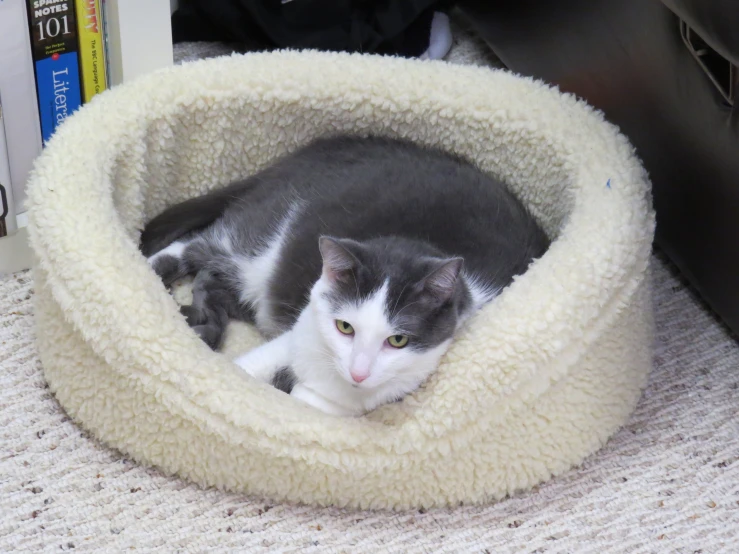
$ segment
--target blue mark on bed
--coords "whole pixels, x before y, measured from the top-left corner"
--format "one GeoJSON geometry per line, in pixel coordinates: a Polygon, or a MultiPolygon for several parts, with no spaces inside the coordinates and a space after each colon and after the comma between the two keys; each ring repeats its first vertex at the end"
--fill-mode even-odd
{"type": "Polygon", "coordinates": [[[606,184],[606,188],[611,189],[611,179],[609,178],[606,184]]]}

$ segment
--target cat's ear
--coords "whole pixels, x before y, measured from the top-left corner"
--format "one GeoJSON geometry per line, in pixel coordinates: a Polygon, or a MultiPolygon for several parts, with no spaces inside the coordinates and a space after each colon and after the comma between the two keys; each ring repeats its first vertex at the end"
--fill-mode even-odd
{"type": "Polygon", "coordinates": [[[331,281],[339,281],[346,282],[351,276],[354,269],[359,266],[359,261],[355,255],[340,240],[322,235],[319,239],[319,248],[323,262],[323,275],[331,281]]]}
{"type": "Polygon", "coordinates": [[[459,276],[463,267],[464,261],[462,257],[458,257],[439,261],[439,265],[426,277],[420,283],[423,293],[429,295],[435,302],[442,303],[452,297],[456,289],[459,276]]]}

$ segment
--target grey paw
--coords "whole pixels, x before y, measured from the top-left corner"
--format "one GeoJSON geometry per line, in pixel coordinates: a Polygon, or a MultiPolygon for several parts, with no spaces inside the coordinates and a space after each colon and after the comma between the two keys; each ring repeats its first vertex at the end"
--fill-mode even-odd
{"type": "Polygon", "coordinates": [[[222,342],[223,334],[218,328],[212,325],[204,324],[191,326],[192,328],[209,347],[213,350],[217,350],[221,343],[222,342]]]}
{"type": "Polygon", "coordinates": [[[188,324],[192,327],[196,325],[200,325],[205,323],[205,319],[201,311],[197,310],[189,305],[181,305],[180,308],[180,312],[184,315],[186,319],[188,324]]]}

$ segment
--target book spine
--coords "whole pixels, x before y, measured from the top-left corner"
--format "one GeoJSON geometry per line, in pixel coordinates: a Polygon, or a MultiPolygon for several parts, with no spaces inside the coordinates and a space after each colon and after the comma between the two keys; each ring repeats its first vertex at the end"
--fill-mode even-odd
{"type": "Polygon", "coordinates": [[[43,142],[47,144],[57,127],[81,105],[80,77],[78,59],[77,31],[74,7],[72,0],[28,0],[33,55],[43,142]]]}
{"type": "Polygon", "coordinates": [[[0,97],[0,238],[13,234],[17,229],[11,181],[9,157],[8,157],[2,101],[2,97],[0,97]]]}
{"type": "Polygon", "coordinates": [[[75,0],[77,24],[79,39],[79,56],[82,81],[82,94],[84,103],[88,102],[97,94],[104,91],[107,87],[104,39],[102,21],[102,14],[99,0],[75,0]]]}
{"type": "Polygon", "coordinates": [[[106,84],[109,89],[113,84],[111,76],[110,61],[110,47],[109,43],[110,41],[108,17],[108,4],[106,0],[100,0],[100,18],[102,22],[103,45],[104,57],[104,63],[106,75],[106,84]]]}

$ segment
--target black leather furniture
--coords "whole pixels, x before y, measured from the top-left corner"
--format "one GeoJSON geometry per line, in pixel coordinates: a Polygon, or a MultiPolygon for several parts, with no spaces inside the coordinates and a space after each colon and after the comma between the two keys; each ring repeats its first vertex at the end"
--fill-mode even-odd
{"type": "Polygon", "coordinates": [[[498,57],[511,71],[543,79],[579,96],[601,110],[631,139],[651,176],[658,222],[656,241],[710,305],[737,334],[739,330],[739,108],[739,0],[520,0],[516,2],[495,0],[461,0],[458,7],[498,57]]]}

